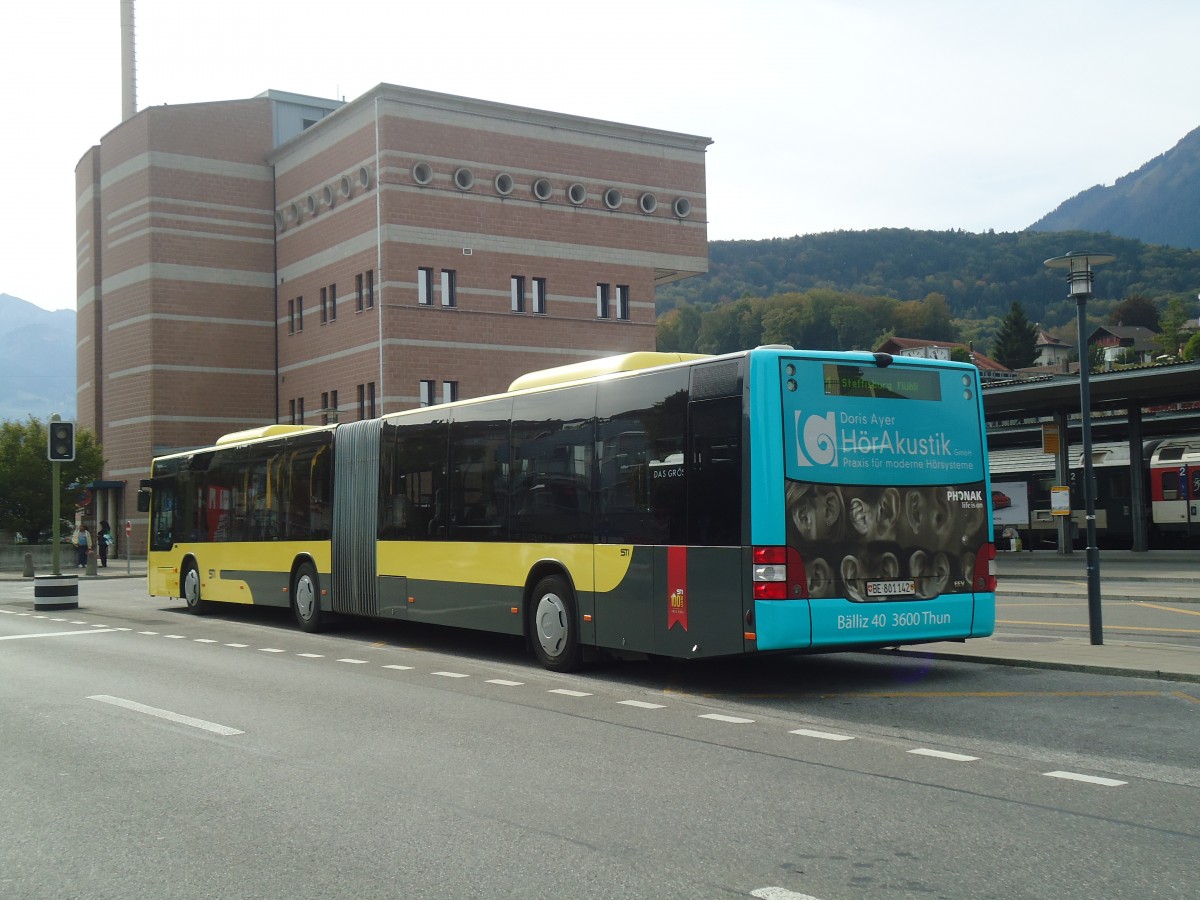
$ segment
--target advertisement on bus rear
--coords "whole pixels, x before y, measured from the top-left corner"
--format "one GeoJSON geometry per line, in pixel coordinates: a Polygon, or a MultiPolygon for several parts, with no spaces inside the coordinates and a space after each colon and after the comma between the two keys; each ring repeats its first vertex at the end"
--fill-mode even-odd
{"type": "Polygon", "coordinates": [[[788,540],[804,561],[810,599],[842,598],[861,603],[925,599],[971,591],[980,547],[988,540],[988,499],[975,375],[961,370],[895,365],[885,368],[839,364],[792,365],[783,363],[786,497],[788,540]]]}

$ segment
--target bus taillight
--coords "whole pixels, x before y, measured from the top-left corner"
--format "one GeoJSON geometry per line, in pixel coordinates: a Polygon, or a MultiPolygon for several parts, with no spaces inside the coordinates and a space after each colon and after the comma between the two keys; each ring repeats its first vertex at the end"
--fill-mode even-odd
{"type": "Polygon", "coordinates": [[[993,543],[985,543],[981,548],[976,557],[974,574],[973,589],[978,592],[995,592],[997,584],[996,569],[996,551],[993,543]]]}
{"type": "Polygon", "coordinates": [[[803,563],[799,555],[791,547],[777,546],[752,548],[753,569],[752,571],[753,593],[755,600],[783,600],[803,597],[807,594],[803,563]]]}

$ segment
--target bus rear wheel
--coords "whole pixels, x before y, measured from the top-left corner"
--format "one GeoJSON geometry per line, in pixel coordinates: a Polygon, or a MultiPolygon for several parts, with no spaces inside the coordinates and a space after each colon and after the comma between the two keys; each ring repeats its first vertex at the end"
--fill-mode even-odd
{"type": "Polygon", "coordinates": [[[312,633],[323,631],[327,623],[327,617],[320,606],[320,585],[316,569],[311,563],[305,562],[298,567],[294,576],[291,590],[293,610],[297,621],[302,630],[312,633]]]}
{"type": "Polygon", "coordinates": [[[578,636],[578,624],[573,593],[565,579],[559,575],[551,575],[541,579],[537,584],[531,598],[531,632],[533,649],[539,662],[548,669],[564,672],[578,668],[582,657],[578,636]]]}
{"type": "Polygon", "coordinates": [[[201,595],[201,583],[197,565],[193,562],[188,562],[184,568],[180,583],[182,599],[185,600],[188,610],[195,615],[206,615],[211,609],[211,604],[203,599],[201,595]]]}

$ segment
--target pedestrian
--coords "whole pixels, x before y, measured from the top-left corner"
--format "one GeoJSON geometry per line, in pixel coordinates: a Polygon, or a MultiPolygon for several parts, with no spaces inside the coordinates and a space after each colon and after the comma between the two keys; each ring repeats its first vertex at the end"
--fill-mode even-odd
{"type": "Polygon", "coordinates": [[[77,566],[81,568],[86,567],[88,557],[90,538],[88,530],[81,523],[75,532],[74,541],[77,551],[77,566]]]}
{"type": "Polygon", "coordinates": [[[109,548],[113,543],[110,524],[107,520],[101,520],[99,530],[97,534],[97,551],[100,567],[107,567],[107,563],[109,548]]]}

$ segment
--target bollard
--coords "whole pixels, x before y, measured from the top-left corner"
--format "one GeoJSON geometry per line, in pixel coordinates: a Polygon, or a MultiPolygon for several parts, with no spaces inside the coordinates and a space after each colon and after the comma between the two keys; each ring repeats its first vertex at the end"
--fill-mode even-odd
{"type": "Polygon", "coordinates": [[[33,553],[29,552],[24,552],[24,560],[23,577],[28,578],[34,577],[33,553]]]}
{"type": "Polygon", "coordinates": [[[35,577],[34,606],[35,610],[78,609],[78,575],[44,575],[35,577]]]}
{"type": "Polygon", "coordinates": [[[97,576],[97,557],[94,550],[89,550],[87,557],[87,561],[85,569],[85,574],[89,576],[97,576]]]}

